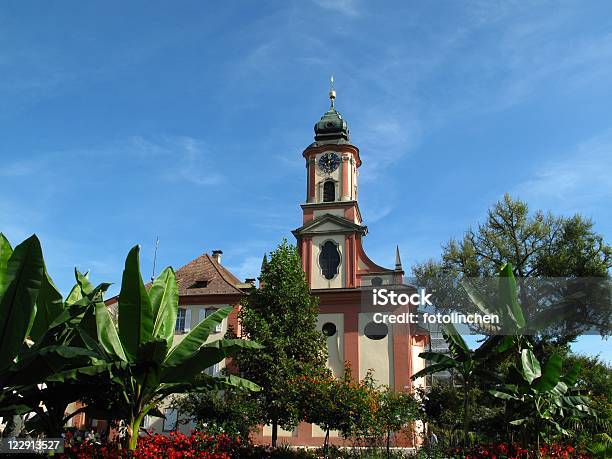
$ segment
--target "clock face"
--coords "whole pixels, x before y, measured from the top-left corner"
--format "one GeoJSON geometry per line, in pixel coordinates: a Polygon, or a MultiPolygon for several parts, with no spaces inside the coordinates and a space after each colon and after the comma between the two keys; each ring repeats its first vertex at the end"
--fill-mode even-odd
{"type": "Polygon", "coordinates": [[[327,152],[322,155],[319,159],[319,167],[322,171],[327,173],[331,173],[337,169],[340,163],[340,158],[336,153],[332,152],[327,152]]]}

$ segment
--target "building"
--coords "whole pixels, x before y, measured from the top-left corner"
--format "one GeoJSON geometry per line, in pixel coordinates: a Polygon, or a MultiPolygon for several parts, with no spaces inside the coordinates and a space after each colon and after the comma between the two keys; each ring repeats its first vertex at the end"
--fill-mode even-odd
{"type": "MultiPolygon", "coordinates": [[[[373,370],[375,379],[380,383],[401,391],[414,389],[410,376],[423,368],[424,361],[417,355],[426,349],[427,332],[405,324],[378,324],[373,321],[374,313],[383,311],[381,307],[373,308],[364,301],[364,293],[374,287],[403,285],[403,270],[398,249],[394,268],[384,268],[373,262],[364,252],[363,239],[367,233],[359,207],[358,169],[362,164],[359,148],[350,142],[348,124],[334,107],[336,94],[332,87],[330,94],[331,107],[314,126],[315,141],[302,152],[306,165],[306,200],[302,205],[303,225],[293,231],[301,255],[303,268],[312,291],[320,300],[319,328],[327,337],[329,355],[328,364],[335,376],[342,376],[345,361],[350,363],[354,378],[363,378],[369,370],[373,370]]],[[[279,442],[294,445],[321,445],[325,434],[319,427],[303,423],[293,432],[279,431],[279,442]]],[[[269,441],[271,429],[266,426],[256,440],[269,441]]],[[[343,444],[342,439],[332,435],[331,443],[343,444]]],[[[385,311],[392,313],[403,312],[401,307],[385,311]]]]}

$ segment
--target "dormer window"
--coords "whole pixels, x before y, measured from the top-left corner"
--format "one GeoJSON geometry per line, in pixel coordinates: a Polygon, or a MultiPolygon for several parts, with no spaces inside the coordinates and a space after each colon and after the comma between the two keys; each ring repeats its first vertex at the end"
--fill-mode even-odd
{"type": "Polygon", "coordinates": [[[208,280],[197,280],[189,287],[192,288],[206,288],[208,284],[208,280]]]}
{"type": "Polygon", "coordinates": [[[332,181],[326,181],[323,185],[323,202],[334,202],[335,200],[335,183],[332,181]]]}

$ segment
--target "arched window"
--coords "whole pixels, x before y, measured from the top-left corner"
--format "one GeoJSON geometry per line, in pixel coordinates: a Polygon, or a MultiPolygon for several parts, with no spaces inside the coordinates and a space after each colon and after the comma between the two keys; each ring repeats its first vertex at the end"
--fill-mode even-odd
{"type": "Polygon", "coordinates": [[[337,247],[335,243],[331,241],[327,241],[322,247],[319,258],[319,263],[321,267],[323,276],[328,280],[333,279],[337,275],[340,262],[340,255],[338,251],[337,247]]]}
{"type": "Polygon", "coordinates": [[[332,181],[326,181],[323,186],[323,202],[331,202],[335,201],[335,183],[332,181]]]}

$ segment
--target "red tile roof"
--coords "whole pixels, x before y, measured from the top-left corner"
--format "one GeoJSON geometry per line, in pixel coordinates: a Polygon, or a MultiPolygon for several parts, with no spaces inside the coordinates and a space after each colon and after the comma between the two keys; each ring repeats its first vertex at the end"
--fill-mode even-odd
{"type": "Polygon", "coordinates": [[[242,283],[238,278],[212,258],[209,254],[205,253],[187,264],[176,271],[176,277],[180,296],[190,295],[231,294],[241,294],[245,293],[239,287],[242,283]]]}

